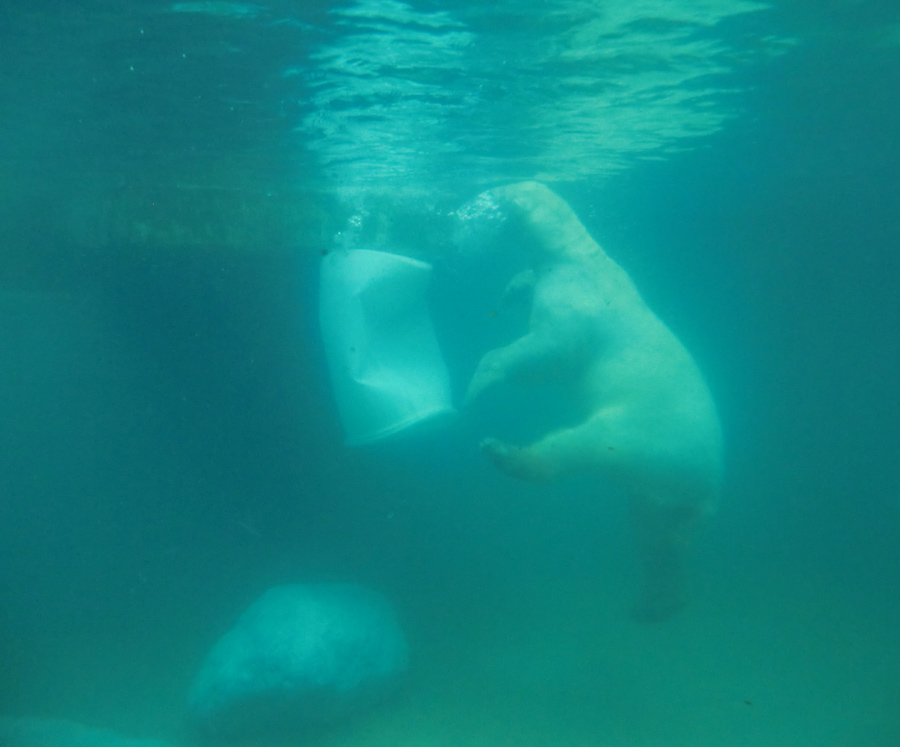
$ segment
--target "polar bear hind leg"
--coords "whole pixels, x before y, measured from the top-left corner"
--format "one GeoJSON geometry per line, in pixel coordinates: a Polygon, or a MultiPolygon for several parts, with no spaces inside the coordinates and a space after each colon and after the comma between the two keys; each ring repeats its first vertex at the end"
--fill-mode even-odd
{"type": "Polygon", "coordinates": [[[643,622],[660,622],[670,619],[687,604],[687,571],[691,545],[698,528],[714,500],[714,488],[701,483],[688,488],[683,492],[672,485],[652,479],[640,480],[629,465],[629,444],[622,440],[623,430],[615,426],[621,422],[617,414],[599,413],[580,426],[555,431],[533,444],[526,446],[511,445],[492,438],[483,440],[480,447],[498,469],[513,478],[538,484],[547,483],[562,475],[587,469],[606,476],[623,487],[629,496],[630,516],[635,539],[639,581],[638,595],[632,610],[633,619],[643,622]],[[637,483],[643,483],[640,492],[634,488],[637,483]]]}
{"type": "Polygon", "coordinates": [[[638,598],[632,609],[632,617],[639,622],[660,622],[670,619],[686,606],[688,601],[687,586],[687,570],[692,542],[705,512],[691,504],[668,505],[654,498],[632,495],[630,499],[630,512],[636,544],[639,580],[638,598]]]}

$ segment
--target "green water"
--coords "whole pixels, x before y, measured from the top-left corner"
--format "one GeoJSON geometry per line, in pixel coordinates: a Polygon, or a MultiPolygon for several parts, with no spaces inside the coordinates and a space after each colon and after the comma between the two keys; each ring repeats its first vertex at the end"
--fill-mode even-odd
{"type": "Polygon", "coordinates": [[[383,707],[291,744],[657,747],[892,746],[900,743],[900,508],[898,354],[900,127],[900,12],[889,2],[667,2],[178,3],[41,0],[0,9],[0,569],[0,714],[60,718],[187,746],[186,693],[204,655],[253,599],[274,584],[334,579],[374,586],[394,602],[411,643],[414,664],[404,689],[383,707]],[[613,487],[580,477],[547,486],[519,485],[492,469],[476,446],[488,434],[525,442],[560,415],[554,400],[516,391],[421,439],[370,448],[345,448],[317,326],[318,260],[341,245],[380,246],[434,262],[430,306],[458,400],[482,352],[516,336],[522,313],[500,306],[501,269],[453,241],[451,213],[489,186],[520,177],[551,181],[607,252],[628,271],[648,303],[690,349],[713,391],[725,429],[727,470],[721,504],[695,545],[691,605],[673,621],[647,627],[629,619],[635,572],[625,500],[613,487]]]}

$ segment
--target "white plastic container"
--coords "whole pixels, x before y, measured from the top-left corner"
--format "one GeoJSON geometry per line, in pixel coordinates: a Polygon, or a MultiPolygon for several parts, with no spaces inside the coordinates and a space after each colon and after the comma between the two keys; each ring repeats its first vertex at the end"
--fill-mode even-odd
{"type": "Polygon", "coordinates": [[[452,413],[449,378],[438,344],[425,301],[425,293],[432,269],[429,264],[399,255],[367,250],[345,250],[328,254],[322,259],[320,281],[320,325],[336,400],[349,446],[376,441],[428,420],[452,413]]]}

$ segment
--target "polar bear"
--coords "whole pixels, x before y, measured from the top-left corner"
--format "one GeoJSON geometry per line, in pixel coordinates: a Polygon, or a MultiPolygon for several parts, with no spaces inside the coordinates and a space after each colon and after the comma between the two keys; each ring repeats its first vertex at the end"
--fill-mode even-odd
{"type": "Polygon", "coordinates": [[[529,270],[510,285],[534,284],[528,332],[510,344],[487,352],[478,364],[464,399],[469,404],[489,388],[505,384],[554,381],[564,386],[583,413],[581,424],[554,431],[529,446],[511,445],[489,437],[480,446],[497,468],[515,478],[543,483],[580,470],[601,475],[620,485],[629,498],[638,554],[642,587],[633,614],[644,621],[668,619],[685,604],[684,573],[688,548],[699,520],[714,508],[722,479],[722,435],[715,403],[699,369],[685,347],[645,304],[627,273],[611,259],[585,229],[569,205],[545,185],[533,181],[492,189],[488,195],[533,238],[535,255],[529,270]]]}

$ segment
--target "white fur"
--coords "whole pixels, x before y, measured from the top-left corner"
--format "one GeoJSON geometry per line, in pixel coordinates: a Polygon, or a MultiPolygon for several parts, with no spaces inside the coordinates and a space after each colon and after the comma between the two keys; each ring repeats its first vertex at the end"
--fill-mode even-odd
{"type": "Polygon", "coordinates": [[[629,277],[590,236],[567,203],[541,183],[525,182],[492,190],[493,198],[516,219],[521,220],[535,240],[539,252],[534,263],[534,294],[528,333],[510,344],[486,353],[476,368],[465,398],[469,403],[489,388],[509,382],[556,381],[567,386],[586,417],[580,425],[555,431],[529,446],[515,446],[486,438],[481,447],[499,468],[514,477],[539,482],[577,471],[595,471],[621,484],[634,503],[639,540],[652,548],[668,547],[656,565],[677,562],[668,556],[675,545],[686,542],[685,530],[715,505],[722,473],[722,441],[718,416],[710,391],[690,354],[670,330],[649,310],[629,277]]]}

